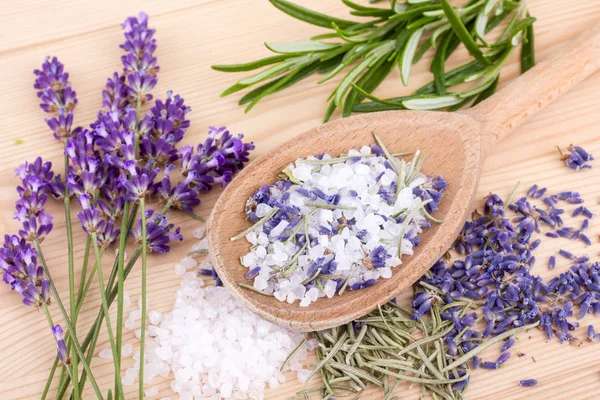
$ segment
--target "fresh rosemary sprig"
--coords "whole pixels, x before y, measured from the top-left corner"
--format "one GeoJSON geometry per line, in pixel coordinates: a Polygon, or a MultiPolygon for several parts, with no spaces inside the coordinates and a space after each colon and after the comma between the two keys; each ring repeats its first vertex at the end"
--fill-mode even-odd
{"type": "Polygon", "coordinates": [[[331,32],[316,36],[307,41],[280,43],[266,42],[265,46],[276,55],[244,64],[230,65],[213,65],[213,69],[225,72],[244,72],[265,68],[251,76],[241,80],[223,92],[221,97],[249,88],[253,88],[240,99],[239,104],[246,105],[246,113],[266,96],[284,89],[317,72],[326,75],[317,83],[324,83],[342,72],[347,71],[329,97],[330,104],[323,120],[328,120],[336,109],[340,109],[344,117],[354,112],[367,112],[397,109],[416,109],[421,110],[446,109],[453,111],[470,104],[475,105],[494,93],[498,82],[501,68],[516,47],[522,42],[521,67],[523,73],[535,64],[533,23],[536,19],[529,16],[524,0],[471,0],[459,8],[453,7],[448,0],[408,0],[404,3],[392,1],[388,9],[357,4],[349,0],[341,0],[350,10],[351,16],[369,18],[364,22],[334,18],[305,8],[284,0],[270,0],[274,6],[296,19],[332,30],[331,32]],[[398,97],[384,100],[371,95],[372,91],[380,85],[396,65],[399,69],[402,82],[407,87],[412,68],[430,48],[436,51],[430,67],[434,80],[409,96],[398,97]],[[474,60],[446,73],[446,61],[462,42],[474,60]],[[504,21],[508,21],[495,43],[488,40],[488,33],[504,21]],[[453,92],[447,90],[462,83],[472,83],[470,89],[453,92]]]}

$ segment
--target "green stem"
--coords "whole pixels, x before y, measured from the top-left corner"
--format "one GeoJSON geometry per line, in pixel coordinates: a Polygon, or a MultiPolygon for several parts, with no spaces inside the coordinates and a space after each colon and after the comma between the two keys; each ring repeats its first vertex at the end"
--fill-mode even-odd
{"type": "Polygon", "coordinates": [[[61,313],[68,331],[73,339],[73,345],[82,363],[84,369],[90,377],[90,381],[97,398],[103,400],[103,397],[97,384],[97,383],[87,362],[83,361],[84,357],[84,354],[80,345],[76,337],[74,329],[67,312],[61,300],[42,252],[40,245],[39,240],[35,239],[34,242],[38,254],[39,260],[43,268],[49,283],[52,294],[61,313]]]}
{"type": "MultiPolygon", "coordinates": [[[[100,309],[95,321],[83,342],[81,347],[85,350],[89,348],[88,353],[88,359],[93,356],[100,331],[100,329],[104,315],[103,310],[100,309]]],[[[133,268],[141,253],[141,248],[138,247],[133,254],[126,267],[124,273],[124,278],[126,279],[133,268]]],[[[110,307],[117,296],[117,290],[109,280],[108,288],[109,286],[109,292],[108,303],[110,307]]],[[[85,370],[80,380],[80,384],[82,388],[84,387],[86,378],[85,370]]],[[[61,389],[62,392],[66,391],[66,387],[61,389]]]]}
{"type": "MultiPolygon", "coordinates": [[[[73,234],[72,230],[71,215],[70,198],[67,192],[64,199],[68,249],[68,262],[69,284],[70,317],[73,323],[73,327],[76,333],[77,310],[75,298],[75,283],[74,260],[73,234]]],[[[80,397],[78,381],[78,361],[77,354],[71,348],[71,366],[72,370],[70,374],[73,381],[73,395],[75,399],[79,399],[80,397]]],[[[66,167],[68,167],[68,158],[66,155],[66,167]]]]}
{"type": "Polygon", "coordinates": [[[115,395],[123,393],[121,378],[120,364],[118,358],[117,350],[112,327],[109,311],[108,301],[103,276],[103,270],[101,264],[101,258],[100,251],[97,240],[97,234],[93,231],[91,234],[94,251],[96,258],[96,266],[102,302],[102,306],[105,318],[106,325],[113,356],[115,371],[115,383],[119,391],[115,393],[115,395]]]}
{"type": "Polygon", "coordinates": [[[56,357],[53,364],[43,392],[41,398],[41,400],[45,400],[47,396],[52,382],[58,365],[58,357],[56,357]]]}
{"type": "Polygon", "coordinates": [[[147,234],[145,200],[142,196],[139,200],[141,215],[142,254],[142,294],[141,317],[140,357],[139,360],[140,364],[139,375],[139,399],[142,400],[144,397],[144,375],[145,337],[147,305],[147,289],[146,285],[147,283],[147,234]]]}
{"type": "MultiPolygon", "coordinates": [[[[99,333],[99,327],[101,324],[104,316],[102,308],[100,309],[94,324],[86,336],[81,345],[85,352],[89,345],[88,358],[88,364],[91,364],[91,357],[94,353],[99,333]]],[[[109,306],[111,305],[117,295],[116,290],[113,286],[115,278],[117,274],[118,262],[118,257],[115,257],[115,259],[107,285],[109,293],[109,306]]],[[[138,208],[138,204],[134,204],[132,208],[129,216],[122,215],[128,220],[127,231],[128,233],[130,231],[137,215],[138,208]]],[[[138,248],[133,255],[127,265],[124,277],[126,279],[138,258],[140,254],[141,250],[138,248]]],[[[66,381],[59,385],[58,397],[62,398],[66,392],[69,382],[68,377],[66,381]]],[[[83,392],[86,380],[86,371],[83,370],[80,381],[80,392],[83,392]]],[[[92,277],[95,273],[94,271],[91,273],[92,277]]]]}
{"type": "MultiPolygon", "coordinates": [[[[117,359],[120,366],[122,355],[121,357],[123,325],[124,291],[124,268],[125,264],[124,259],[125,248],[127,241],[127,218],[124,217],[129,215],[130,202],[125,202],[124,206],[120,237],[118,254],[117,291],[118,298],[117,303],[117,320],[116,337],[117,359]]],[[[117,399],[124,393],[120,393],[115,386],[114,392],[117,399]]]]}
{"type": "Polygon", "coordinates": [[[88,234],[86,240],[85,251],[84,256],[79,285],[77,297],[78,304],[82,298],[85,281],[87,274],[87,270],[89,262],[89,255],[91,248],[91,239],[88,234]]]}

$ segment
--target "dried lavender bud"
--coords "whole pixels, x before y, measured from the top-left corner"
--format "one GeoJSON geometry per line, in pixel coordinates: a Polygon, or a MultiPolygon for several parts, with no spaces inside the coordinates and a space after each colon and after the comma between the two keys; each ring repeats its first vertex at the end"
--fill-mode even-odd
{"type": "Polygon", "coordinates": [[[499,368],[499,363],[486,361],[486,362],[481,363],[481,367],[485,369],[495,370],[499,368]]]}
{"type": "Polygon", "coordinates": [[[510,337],[502,346],[501,345],[500,352],[504,352],[511,348],[515,343],[516,341],[514,337],[510,337]]]}
{"type": "Polygon", "coordinates": [[[551,270],[555,268],[556,262],[556,257],[554,256],[550,256],[548,262],[548,268],[551,270]]]}
{"type": "Polygon", "coordinates": [[[565,250],[561,249],[560,248],[559,253],[560,255],[568,259],[573,260],[577,257],[576,256],[569,252],[565,250]]]}
{"type": "Polygon", "coordinates": [[[526,379],[520,381],[520,386],[525,387],[532,387],[538,384],[538,381],[534,379],[526,379]]]}

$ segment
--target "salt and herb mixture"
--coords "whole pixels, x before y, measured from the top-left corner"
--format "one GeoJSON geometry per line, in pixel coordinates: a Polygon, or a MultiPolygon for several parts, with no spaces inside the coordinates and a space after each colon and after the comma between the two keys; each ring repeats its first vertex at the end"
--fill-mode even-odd
{"type": "MultiPolygon", "coordinates": [[[[192,247],[191,253],[174,265],[174,273],[184,278],[177,293],[173,310],[165,315],[155,310],[149,312],[146,347],[145,382],[151,385],[155,377],[171,378],[171,389],[184,400],[201,399],[263,399],[266,387],[274,388],[286,380],[282,372],[289,369],[297,372],[300,379],[311,373],[302,366],[310,346],[304,334],[291,332],[260,318],[251,312],[224,287],[206,286],[198,270],[198,265],[194,257],[200,253],[206,259],[201,263],[202,271],[212,267],[206,255],[207,241],[203,239],[192,247]]],[[[133,385],[139,372],[139,349],[133,353],[134,363],[125,373],[122,379],[124,386],[133,385]]],[[[132,311],[126,323],[127,327],[134,328],[133,323],[141,318],[141,308],[132,311]]],[[[145,388],[145,396],[150,397],[158,395],[158,387],[145,388]]],[[[194,231],[193,236],[200,240],[204,233],[204,226],[194,231]]],[[[124,356],[131,353],[130,347],[123,351],[124,356]]],[[[110,359],[110,350],[105,356],[110,359]]],[[[139,328],[135,336],[140,337],[139,328]]]]}
{"type": "Polygon", "coordinates": [[[261,187],[248,201],[246,207],[247,216],[255,225],[231,239],[246,238],[252,246],[247,254],[241,258],[241,264],[249,270],[245,278],[253,280],[253,286],[241,285],[290,303],[300,300],[300,306],[304,307],[324,296],[330,298],[347,290],[358,290],[374,285],[379,278],[391,278],[392,268],[402,264],[402,255],[412,255],[423,229],[430,227],[430,220],[440,222],[429,214],[437,210],[447,184],[442,177],[427,177],[419,171],[424,158],[417,150],[410,163],[395,157],[387,151],[376,135],[378,145],[364,146],[359,150],[350,150],[348,154],[334,159],[328,154],[298,160],[283,171],[281,181],[261,187]]]}

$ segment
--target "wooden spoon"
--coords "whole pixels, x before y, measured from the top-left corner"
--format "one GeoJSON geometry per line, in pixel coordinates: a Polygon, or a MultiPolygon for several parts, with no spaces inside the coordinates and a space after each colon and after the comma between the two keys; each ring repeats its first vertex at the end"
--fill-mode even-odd
{"type": "Polygon", "coordinates": [[[267,320],[297,331],[321,330],[344,324],[360,317],[395,297],[421,277],[449,248],[459,233],[472,207],[485,155],[492,152],[495,144],[537,111],[600,68],[600,23],[555,54],[510,83],[496,94],[476,107],[461,112],[391,111],[359,115],[334,121],[315,128],[278,147],[254,161],[237,176],[224,191],[213,208],[208,227],[208,236],[211,258],[224,285],[251,310],[267,320]],[[298,301],[291,304],[239,287],[238,282],[253,283],[244,278],[247,269],[240,265],[239,257],[247,253],[249,245],[246,240],[230,241],[231,237],[251,226],[244,213],[246,200],[262,185],[273,183],[284,167],[298,158],[326,152],[334,156],[373,143],[372,132],[378,133],[391,152],[415,151],[419,149],[427,155],[422,169],[425,174],[440,174],[448,181],[448,189],[435,216],[445,218],[444,222],[427,230],[413,256],[404,256],[402,265],[393,269],[393,276],[389,279],[381,279],[373,286],[330,298],[322,298],[306,307],[300,307],[298,301]]]}

